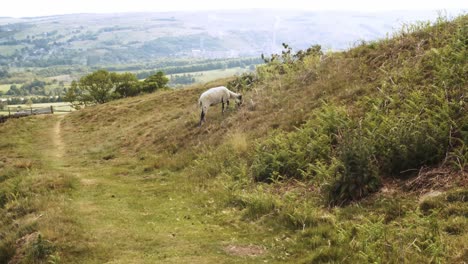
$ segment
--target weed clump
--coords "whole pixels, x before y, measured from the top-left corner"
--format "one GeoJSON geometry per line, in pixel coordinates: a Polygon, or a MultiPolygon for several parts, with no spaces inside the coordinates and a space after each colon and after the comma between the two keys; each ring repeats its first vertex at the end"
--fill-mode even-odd
{"type": "Polygon", "coordinates": [[[360,135],[352,135],[341,144],[338,156],[343,165],[338,176],[332,184],[331,189],[329,192],[330,197],[329,199],[332,204],[341,204],[349,201],[358,200],[359,198],[367,196],[368,194],[376,191],[380,185],[380,179],[378,176],[378,169],[373,158],[373,145],[360,135]]]}

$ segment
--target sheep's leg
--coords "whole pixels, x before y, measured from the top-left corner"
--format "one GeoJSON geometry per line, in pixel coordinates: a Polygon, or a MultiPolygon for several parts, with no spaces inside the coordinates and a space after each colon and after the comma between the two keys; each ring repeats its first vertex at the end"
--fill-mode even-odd
{"type": "Polygon", "coordinates": [[[223,99],[221,100],[222,106],[222,112],[224,115],[225,108],[224,104],[224,100],[223,99]]]}
{"type": "Polygon", "coordinates": [[[199,126],[200,128],[202,124],[205,120],[205,114],[204,110],[202,110],[199,124],[199,126]]]}

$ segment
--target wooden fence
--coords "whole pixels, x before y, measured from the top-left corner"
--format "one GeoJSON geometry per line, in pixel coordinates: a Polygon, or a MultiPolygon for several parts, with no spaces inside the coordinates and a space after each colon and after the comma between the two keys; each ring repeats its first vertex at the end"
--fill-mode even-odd
{"type": "Polygon", "coordinates": [[[49,107],[28,107],[24,108],[16,107],[14,108],[8,107],[7,112],[8,110],[8,115],[0,115],[0,123],[4,123],[7,120],[11,118],[17,118],[34,115],[45,114],[52,114],[60,112],[71,112],[70,108],[65,110],[64,109],[60,109],[60,106],[52,106],[52,105],[49,107]]]}

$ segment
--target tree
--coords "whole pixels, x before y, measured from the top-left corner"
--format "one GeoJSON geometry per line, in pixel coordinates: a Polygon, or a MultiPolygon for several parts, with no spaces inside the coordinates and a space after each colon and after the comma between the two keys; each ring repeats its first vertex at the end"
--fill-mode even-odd
{"type": "Polygon", "coordinates": [[[66,101],[70,103],[75,108],[77,108],[76,105],[77,102],[79,102],[79,91],[77,82],[74,80],[73,82],[72,80],[71,86],[67,91],[65,94],[64,99],[66,101]]]}
{"type": "Polygon", "coordinates": [[[0,78],[6,78],[10,77],[10,76],[7,69],[3,68],[1,68],[0,71],[0,78]]]}
{"type": "Polygon", "coordinates": [[[129,73],[124,73],[120,74],[116,73],[111,73],[106,70],[99,70],[83,77],[78,82],[73,81],[70,88],[66,92],[63,100],[71,103],[76,109],[82,105],[97,104],[105,103],[111,100],[137,95],[143,91],[146,92],[152,92],[159,89],[165,88],[169,80],[161,71],[147,78],[144,82],[140,82],[137,78],[135,74],[129,73]]]}
{"type": "Polygon", "coordinates": [[[11,85],[9,90],[8,90],[6,94],[9,95],[21,95],[21,93],[17,86],[15,85],[11,85]]]}
{"type": "Polygon", "coordinates": [[[115,92],[119,98],[123,98],[131,96],[135,96],[139,94],[141,92],[141,88],[139,84],[139,82],[135,74],[130,73],[126,72],[121,74],[115,73],[111,73],[111,78],[113,83],[115,87],[115,92]]]}
{"type": "Polygon", "coordinates": [[[32,99],[30,97],[26,102],[25,104],[29,107],[32,107],[33,103],[32,99]]]}
{"type": "Polygon", "coordinates": [[[144,80],[143,87],[143,91],[149,93],[156,91],[156,90],[166,88],[167,82],[168,84],[169,80],[162,71],[159,71],[155,74],[150,76],[144,80]]]}
{"type": "Polygon", "coordinates": [[[96,103],[100,104],[105,103],[111,100],[111,93],[114,87],[112,80],[111,75],[108,71],[104,70],[99,70],[95,72],[81,78],[79,82],[79,88],[84,91],[86,91],[89,95],[91,100],[96,103]]]}
{"type": "Polygon", "coordinates": [[[0,110],[6,109],[4,108],[8,105],[8,101],[4,101],[0,100],[0,110]]]}

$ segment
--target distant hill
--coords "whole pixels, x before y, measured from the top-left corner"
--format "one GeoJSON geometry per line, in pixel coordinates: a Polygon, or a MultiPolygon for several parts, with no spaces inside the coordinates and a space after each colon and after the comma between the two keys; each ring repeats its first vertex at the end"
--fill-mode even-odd
{"type": "Polygon", "coordinates": [[[314,44],[320,44],[326,49],[338,50],[348,48],[359,40],[371,40],[383,37],[405,22],[437,18],[437,11],[414,11],[373,13],[347,12],[312,12],[269,10],[257,10],[186,12],[101,14],[80,14],[27,18],[0,18],[0,64],[18,67],[44,67],[58,65],[85,65],[90,66],[116,64],[138,63],[163,58],[223,58],[253,56],[258,56],[262,53],[271,54],[279,51],[282,42],[288,43],[296,49],[302,49],[314,44]]]}

